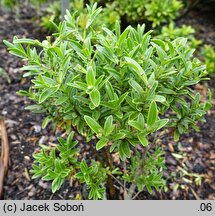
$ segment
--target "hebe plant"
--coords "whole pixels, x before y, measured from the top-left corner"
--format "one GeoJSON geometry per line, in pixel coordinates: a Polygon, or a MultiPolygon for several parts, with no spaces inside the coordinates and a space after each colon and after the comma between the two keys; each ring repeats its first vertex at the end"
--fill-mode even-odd
{"type": "Polygon", "coordinates": [[[38,6],[43,3],[47,1],[48,0],[28,0],[30,1],[23,0],[25,1],[21,0],[0,0],[0,5],[4,6],[2,7],[13,9],[17,7],[21,7],[19,6],[27,3],[30,3],[34,5],[38,6]]]}
{"type": "Polygon", "coordinates": [[[152,0],[150,3],[146,4],[146,12],[145,14],[148,20],[152,21],[152,27],[154,27],[158,26],[163,23],[167,23],[174,20],[179,14],[179,10],[182,9],[183,5],[181,1],[177,0],[161,0],[163,1],[157,0],[152,0]]]}
{"type": "Polygon", "coordinates": [[[171,39],[172,40],[179,37],[184,37],[188,39],[188,44],[189,44],[191,48],[198,48],[202,41],[195,38],[195,29],[190,26],[184,25],[183,25],[179,27],[175,26],[175,24],[176,23],[172,22],[167,26],[162,26],[161,33],[156,37],[163,40],[167,40],[171,39]]]}
{"type": "Polygon", "coordinates": [[[147,21],[152,23],[152,27],[156,27],[162,24],[167,23],[174,20],[179,14],[180,9],[182,9],[183,5],[181,1],[179,0],[161,0],[163,1],[157,0],[116,0],[111,2],[115,5],[115,9],[121,16],[125,16],[128,23],[134,22],[147,21]]]}
{"type": "MultiPolygon", "coordinates": [[[[46,8],[46,13],[41,19],[41,26],[46,30],[50,30],[53,32],[55,28],[54,27],[53,22],[55,23],[59,23],[61,19],[61,1],[57,0],[59,1],[55,1],[46,8]]],[[[109,29],[110,28],[112,29],[116,20],[120,20],[120,16],[119,15],[115,10],[115,5],[105,4],[105,8],[103,10],[99,15],[95,22],[96,22],[96,28],[99,29],[102,25],[104,22],[109,29]]],[[[69,7],[70,11],[75,12],[77,12],[79,17],[78,22],[79,26],[83,28],[84,28],[88,19],[88,15],[87,10],[85,6],[84,0],[71,0],[70,3],[69,7]]],[[[92,3],[97,1],[93,0],[90,0],[91,4],[94,4],[92,3]]]]}
{"type": "Polygon", "coordinates": [[[161,30],[161,33],[156,36],[158,38],[163,40],[167,40],[171,39],[172,40],[179,37],[186,37],[191,48],[193,48],[197,49],[195,53],[195,54],[206,66],[207,71],[210,77],[214,77],[215,65],[215,55],[214,46],[206,44],[205,45],[200,47],[200,46],[203,42],[203,41],[196,39],[194,33],[195,33],[195,29],[194,29],[190,26],[183,25],[180,27],[176,27],[174,23],[172,22],[167,26],[163,26],[161,30]]]}
{"type": "Polygon", "coordinates": [[[115,30],[111,31],[104,26],[100,32],[94,30],[93,23],[102,8],[96,8],[96,4],[91,7],[87,7],[89,15],[84,30],[79,28],[76,16],[71,14],[67,11],[66,20],[58,26],[58,31],[50,38],[41,42],[37,40],[14,38],[13,43],[4,41],[11,53],[23,59],[27,64],[22,69],[27,72],[23,75],[32,77],[32,84],[27,92],[22,90],[18,94],[25,95],[36,103],[26,108],[35,112],[45,112],[47,116],[42,124],[44,128],[51,119],[59,127],[66,129],[68,136],[67,140],[60,138],[57,147],[42,145],[41,152],[34,154],[35,162],[33,166],[33,178],[41,177],[46,181],[52,181],[52,188],[53,192],[57,191],[61,186],[66,178],[75,178],[88,187],[90,199],[118,198],[115,186],[124,188],[124,199],[131,199],[137,191],[147,190],[151,193],[153,189],[159,190],[163,186],[162,173],[164,166],[163,150],[157,146],[156,148],[150,140],[154,133],[162,132],[164,128],[171,128],[176,141],[183,132],[188,132],[190,126],[197,130],[196,121],[203,120],[203,116],[210,107],[210,102],[201,102],[199,93],[194,92],[191,86],[205,79],[205,66],[200,64],[199,60],[192,58],[193,51],[186,44],[186,39],[182,38],[164,42],[158,39],[151,39],[151,31],[144,33],[144,26],[138,25],[136,29],[129,26],[121,33],[119,22],[115,23],[115,30]],[[75,139],[74,132],[80,134],[86,138],[86,145],[90,148],[90,158],[84,158],[80,153],[79,143],[75,139]]]}
{"type": "Polygon", "coordinates": [[[200,56],[206,65],[207,69],[208,72],[211,77],[214,77],[215,71],[215,49],[213,45],[204,45],[201,50],[200,56]]]}

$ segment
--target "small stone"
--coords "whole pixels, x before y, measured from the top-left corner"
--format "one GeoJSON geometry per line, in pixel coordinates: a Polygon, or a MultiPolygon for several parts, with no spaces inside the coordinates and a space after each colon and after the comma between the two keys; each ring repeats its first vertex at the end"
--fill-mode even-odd
{"type": "Polygon", "coordinates": [[[168,144],[169,150],[170,152],[174,152],[174,148],[172,144],[170,143],[168,144]]]}
{"type": "Polygon", "coordinates": [[[29,191],[28,195],[29,197],[33,197],[36,193],[36,188],[34,187],[32,187],[31,191],[29,191]]]}
{"type": "Polygon", "coordinates": [[[45,189],[49,188],[48,187],[48,183],[41,180],[39,182],[39,186],[45,189]]]}
{"type": "Polygon", "coordinates": [[[39,125],[34,125],[33,127],[36,133],[42,132],[41,131],[41,126],[39,125]]]}
{"type": "Polygon", "coordinates": [[[12,134],[11,133],[10,138],[13,140],[17,140],[17,139],[16,135],[12,134]]]}
{"type": "Polygon", "coordinates": [[[43,144],[45,142],[46,138],[45,136],[42,136],[39,141],[39,144],[43,144]]]}
{"type": "Polygon", "coordinates": [[[205,168],[201,165],[200,164],[196,164],[193,168],[193,171],[196,173],[204,173],[205,172],[205,168]]]}
{"type": "Polygon", "coordinates": [[[30,161],[30,157],[28,156],[24,156],[24,159],[30,161]]]}
{"type": "Polygon", "coordinates": [[[166,162],[166,164],[176,166],[177,165],[177,161],[171,157],[169,157],[171,156],[167,157],[166,162]]]}
{"type": "Polygon", "coordinates": [[[83,137],[79,135],[77,135],[76,138],[78,141],[82,141],[83,139],[83,137]]]}

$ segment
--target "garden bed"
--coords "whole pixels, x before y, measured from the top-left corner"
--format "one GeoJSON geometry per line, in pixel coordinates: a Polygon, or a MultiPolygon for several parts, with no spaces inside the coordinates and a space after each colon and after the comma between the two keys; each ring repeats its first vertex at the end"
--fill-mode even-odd
{"type": "MultiPolygon", "coordinates": [[[[32,103],[24,97],[17,96],[16,91],[23,89],[29,88],[29,80],[22,77],[22,73],[19,69],[22,64],[19,59],[13,56],[9,55],[1,41],[5,39],[11,40],[13,35],[23,36],[32,38],[43,39],[44,35],[39,30],[39,26],[29,18],[27,9],[22,10],[21,16],[17,17],[12,13],[6,12],[0,9],[0,67],[5,70],[10,80],[0,78],[0,116],[5,115],[10,149],[10,160],[9,169],[4,186],[4,199],[76,199],[83,198],[83,187],[78,182],[66,181],[58,193],[52,194],[51,189],[51,183],[40,180],[32,180],[30,172],[33,160],[32,154],[39,149],[39,144],[43,143],[49,145],[56,143],[56,137],[60,135],[55,133],[50,126],[45,130],[41,129],[41,124],[43,116],[30,113],[23,108],[32,103]]],[[[215,162],[215,111],[213,107],[206,116],[206,122],[200,124],[200,132],[195,132],[191,130],[189,134],[181,137],[180,142],[176,143],[166,133],[160,138],[155,139],[156,143],[164,148],[166,155],[166,162],[167,168],[164,173],[166,181],[166,191],[154,192],[150,196],[147,191],[140,193],[135,199],[215,199],[215,182],[214,184],[215,170],[214,166],[215,162]]],[[[201,11],[191,13],[177,22],[193,25],[197,29],[196,36],[205,42],[210,43],[214,43],[215,35],[213,20],[209,16],[210,12],[205,16],[205,11],[201,11]]],[[[214,93],[215,80],[211,79],[208,83],[203,83],[197,86],[197,90],[204,96],[208,84],[214,93]]],[[[87,154],[87,147],[81,137],[75,138],[80,139],[82,151],[85,151],[84,157],[92,157],[87,154]]],[[[121,193],[120,185],[116,184],[121,193]]]]}

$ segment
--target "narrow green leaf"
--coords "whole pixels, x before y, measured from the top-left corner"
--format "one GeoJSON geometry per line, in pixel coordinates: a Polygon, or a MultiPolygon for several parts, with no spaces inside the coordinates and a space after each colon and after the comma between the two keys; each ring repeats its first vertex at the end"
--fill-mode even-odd
{"type": "Polygon", "coordinates": [[[55,105],[60,105],[67,101],[68,99],[68,97],[66,96],[62,96],[60,97],[55,101],[55,105]]]}
{"type": "Polygon", "coordinates": [[[45,127],[46,129],[46,127],[48,124],[52,119],[50,116],[48,116],[43,120],[42,125],[43,130],[45,127]]]}
{"type": "Polygon", "coordinates": [[[144,130],[144,126],[145,122],[144,117],[142,113],[139,113],[137,121],[138,121],[139,125],[141,125],[142,129],[143,130],[144,130]]]}
{"type": "Polygon", "coordinates": [[[162,103],[166,102],[166,98],[163,96],[159,95],[155,95],[151,97],[150,98],[150,99],[155,101],[158,102],[162,103]]]}
{"type": "Polygon", "coordinates": [[[41,78],[45,84],[52,87],[52,86],[56,86],[57,84],[57,82],[55,80],[45,76],[41,76],[41,78]]]}
{"type": "Polygon", "coordinates": [[[144,91],[142,87],[134,80],[133,79],[128,81],[130,82],[129,83],[132,87],[137,93],[142,94],[144,91]]]}
{"type": "Polygon", "coordinates": [[[90,95],[89,93],[91,101],[95,107],[98,107],[100,104],[100,93],[97,89],[93,89],[90,93],[90,95]]]}
{"type": "Polygon", "coordinates": [[[99,140],[96,144],[96,150],[100,150],[102,148],[108,143],[108,139],[107,138],[103,138],[99,140]]]}
{"type": "Polygon", "coordinates": [[[147,77],[143,69],[139,64],[139,63],[132,59],[128,57],[124,57],[126,61],[126,65],[127,64],[134,69],[135,73],[139,76],[139,79],[140,77],[147,86],[148,84],[148,82],[147,77]]]}
{"type": "Polygon", "coordinates": [[[49,98],[56,90],[55,88],[48,88],[50,89],[46,89],[40,94],[39,99],[39,104],[43,103],[43,102],[49,98]]]}
{"type": "Polygon", "coordinates": [[[90,117],[86,115],[85,114],[84,118],[89,127],[97,134],[99,134],[102,130],[102,128],[97,121],[90,117]]]}
{"type": "Polygon", "coordinates": [[[167,119],[161,119],[156,121],[154,121],[156,122],[147,129],[152,132],[153,132],[158,130],[162,128],[167,124],[169,120],[167,119]]]}
{"type": "Polygon", "coordinates": [[[88,173],[88,167],[86,162],[85,159],[82,159],[81,163],[80,164],[80,168],[82,173],[88,173]]]}
{"type": "Polygon", "coordinates": [[[148,146],[148,140],[146,138],[145,134],[141,133],[137,135],[138,138],[140,142],[143,146],[148,146]]]}
{"type": "Polygon", "coordinates": [[[120,151],[122,151],[125,156],[129,158],[130,158],[131,154],[130,147],[129,149],[129,144],[126,142],[122,142],[119,147],[120,151]]]}
{"type": "Polygon", "coordinates": [[[157,120],[158,116],[157,106],[155,101],[152,101],[149,108],[147,119],[147,125],[148,127],[152,126],[155,122],[157,120]]]}
{"type": "Polygon", "coordinates": [[[11,49],[16,48],[14,44],[9,42],[10,41],[4,40],[3,39],[3,43],[7,46],[7,48],[11,49]]]}
{"type": "Polygon", "coordinates": [[[92,69],[91,66],[88,71],[87,69],[86,77],[86,81],[89,87],[90,86],[94,86],[95,84],[95,73],[92,69]]]}
{"type": "Polygon", "coordinates": [[[114,136],[113,134],[112,140],[115,140],[113,141],[123,139],[126,137],[126,134],[122,132],[120,132],[116,133],[114,136]]]}
{"type": "Polygon", "coordinates": [[[118,149],[120,158],[122,161],[125,161],[127,157],[125,154],[121,145],[121,142],[119,145],[119,151],[118,149]]]}
{"type": "Polygon", "coordinates": [[[42,67],[38,65],[25,65],[27,66],[23,66],[20,70],[27,71],[41,71],[42,69],[42,67]]]}
{"type": "Polygon", "coordinates": [[[37,111],[44,110],[44,107],[38,104],[33,104],[35,105],[30,105],[25,107],[25,110],[31,110],[32,112],[37,111]]]}
{"type": "Polygon", "coordinates": [[[27,56],[25,52],[17,48],[13,48],[15,49],[10,49],[10,50],[9,54],[10,53],[13,55],[17,56],[21,58],[26,58],[27,56]]]}
{"type": "Polygon", "coordinates": [[[12,41],[15,43],[21,43],[35,45],[41,45],[41,43],[37,40],[30,39],[26,38],[22,38],[20,39],[16,38],[12,41]]]}
{"type": "Polygon", "coordinates": [[[57,177],[57,179],[56,177],[52,183],[52,193],[54,193],[58,190],[59,190],[64,181],[65,180],[60,177],[57,177]]]}
{"type": "Polygon", "coordinates": [[[107,136],[112,133],[112,132],[114,128],[113,121],[113,117],[111,114],[106,120],[104,126],[104,132],[105,136],[107,136]]]}
{"type": "Polygon", "coordinates": [[[122,94],[117,102],[118,107],[126,98],[128,94],[128,92],[124,92],[126,93],[122,94]]]}
{"type": "Polygon", "coordinates": [[[178,141],[180,136],[179,132],[176,130],[175,129],[174,136],[174,141],[178,141]]]}
{"type": "Polygon", "coordinates": [[[144,126],[140,125],[138,121],[131,120],[127,122],[129,123],[128,124],[134,128],[140,131],[144,130],[144,126]]]}
{"type": "Polygon", "coordinates": [[[73,82],[75,83],[67,83],[67,85],[72,87],[80,89],[84,91],[87,91],[88,87],[86,83],[81,82],[77,81],[73,82]]]}
{"type": "Polygon", "coordinates": [[[128,34],[128,32],[129,32],[131,27],[129,25],[119,37],[118,42],[118,46],[121,46],[125,41],[128,34]]]}
{"type": "Polygon", "coordinates": [[[43,177],[42,178],[43,181],[49,181],[54,179],[48,174],[47,174],[43,177]]]}
{"type": "Polygon", "coordinates": [[[88,167],[86,162],[85,159],[82,159],[81,163],[80,164],[80,168],[82,173],[87,173],[88,171],[88,167]]]}
{"type": "Polygon", "coordinates": [[[105,85],[107,93],[110,100],[115,100],[114,90],[112,85],[108,80],[106,83],[106,87],[105,85]]]}

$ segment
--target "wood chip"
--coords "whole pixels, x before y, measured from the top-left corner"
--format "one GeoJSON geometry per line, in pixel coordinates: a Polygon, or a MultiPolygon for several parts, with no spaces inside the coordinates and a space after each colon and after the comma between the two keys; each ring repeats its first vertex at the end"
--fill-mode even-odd
{"type": "Polygon", "coordinates": [[[5,175],[7,174],[9,161],[9,147],[7,133],[6,129],[5,120],[3,117],[2,119],[0,119],[1,136],[2,138],[1,154],[0,163],[0,200],[3,196],[3,187],[5,175]]]}

